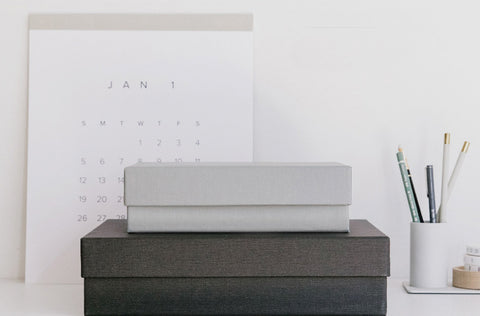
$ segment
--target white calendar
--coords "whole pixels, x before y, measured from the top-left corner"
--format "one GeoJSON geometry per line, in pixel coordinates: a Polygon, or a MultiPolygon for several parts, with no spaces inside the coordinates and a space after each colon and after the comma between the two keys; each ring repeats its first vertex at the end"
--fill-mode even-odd
{"type": "Polygon", "coordinates": [[[139,161],[177,162],[190,161],[252,161],[253,150],[253,72],[251,16],[239,21],[219,16],[186,16],[178,15],[141,18],[100,16],[30,16],[28,168],[26,281],[32,283],[80,283],[80,238],[108,218],[127,218],[123,201],[123,168],[139,161]],[[223,23],[216,23],[214,18],[219,18],[223,23]]]}

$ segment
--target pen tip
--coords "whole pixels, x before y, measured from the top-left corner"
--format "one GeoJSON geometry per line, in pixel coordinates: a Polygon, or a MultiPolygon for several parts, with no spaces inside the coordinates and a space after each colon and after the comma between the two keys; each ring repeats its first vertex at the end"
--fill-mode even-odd
{"type": "Polygon", "coordinates": [[[466,153],[468,151],[470,144],[468,141],[465,141],[461,151],[466,153]]]}

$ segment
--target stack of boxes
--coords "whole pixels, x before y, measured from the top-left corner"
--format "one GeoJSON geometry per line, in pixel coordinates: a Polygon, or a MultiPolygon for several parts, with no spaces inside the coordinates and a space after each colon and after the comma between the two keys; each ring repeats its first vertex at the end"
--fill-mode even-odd
{"type": "Polygon", "coordinates": [[[85,315],[131,314],[140,315],[316,315],[329,314],[386,315],[386,278],[389,274],[389,238],[365,220],[348,220],[348,206],[351,202],[351,167],[335,163],[311,164],[270,164],[264,163],[242,164],[203,164],[138,164],[125,169],[125,202],[128,208],[128,220],[109,220],[81,239],[82,276],[85,280],[85,315]]]}

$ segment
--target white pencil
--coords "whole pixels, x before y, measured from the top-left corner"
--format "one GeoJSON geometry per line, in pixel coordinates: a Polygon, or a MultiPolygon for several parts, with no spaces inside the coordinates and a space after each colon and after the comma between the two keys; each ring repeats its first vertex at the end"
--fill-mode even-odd
{"type": "Polygon", "coordinates": [[[468,151],[470,144],[468,141],[465,141],[460,153],[458,157],[453,171],[449,181],[448,184],[448,190],[447,201],[449,200],[459,174],[463,164],[466,154],[468,151]]]}
{"type": "Polygon", "coordinates": [[[444,223],[447,222],[447,212],[448,190],[448,183],[449,163],[450,141],[450,133],[445,133],[444,138],[443,156],[442,175],[441,199],[441,208],[439,208],[438,213],[439,221],[444,223]]]}
{"type": "MultiPolygon", "coordinates": [[[[465,141],[460,153],[458,157],[453,171],[448,183],[448,186],[447,203],[450,198],[454,188],[457,179],[460,172],[462,168],[463,164],[466,154],[468,151],[470,144],[468,141],[465,141]]],[[[439,210],[440,211],[443,207],[443,205],[440,205],[439,210]]]]}

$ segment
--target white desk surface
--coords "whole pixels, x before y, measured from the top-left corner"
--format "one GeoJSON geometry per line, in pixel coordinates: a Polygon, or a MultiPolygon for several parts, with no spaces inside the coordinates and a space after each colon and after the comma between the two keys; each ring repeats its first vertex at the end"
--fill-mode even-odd
{"type": "MultiPolygon", "coordinates": [[[[83,285],[25,285],[21,280],[10,280],[0,279],[0,315],[83,315],[83,285]]],[[[480,315],[480,295],[436,295],[420,294],[414,295],[406,293],[402,286],[402,280],[388,278],[388,316],[405,315],[433,315],[437,316],[446,315],[450,316],[475,315],[480,315]]]]}

